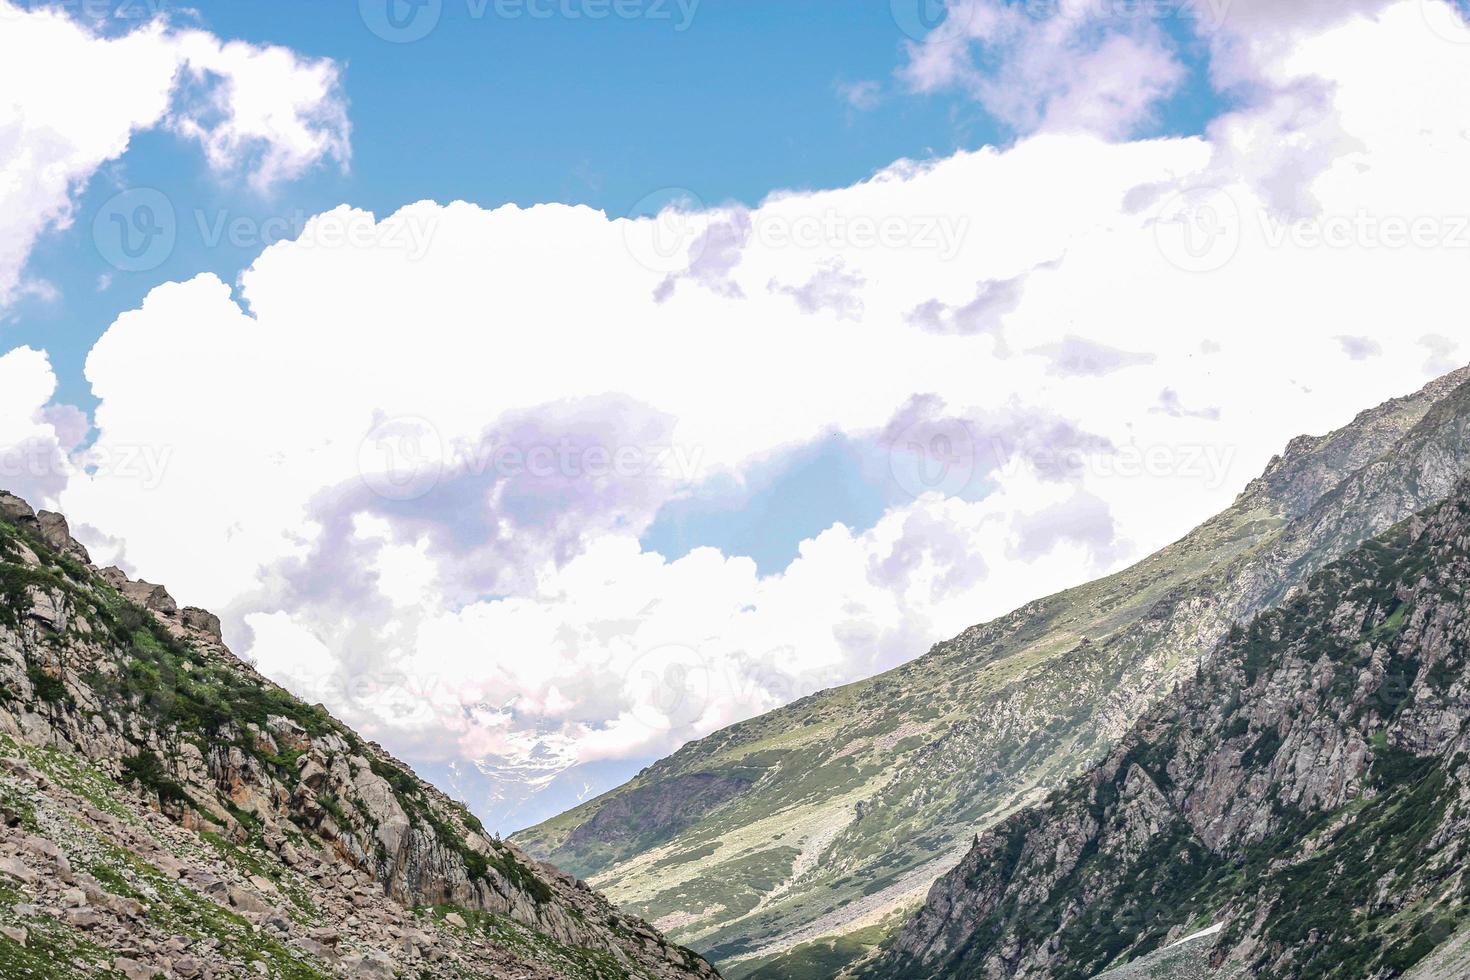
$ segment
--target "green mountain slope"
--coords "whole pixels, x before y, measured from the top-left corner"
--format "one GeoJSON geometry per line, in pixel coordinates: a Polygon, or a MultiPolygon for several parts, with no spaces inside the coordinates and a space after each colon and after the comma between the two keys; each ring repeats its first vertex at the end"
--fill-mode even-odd
{"type": "Polygon", "coordinates": [[[523,848],[585,877],[684,943],[705,951],[730,976],[792,976],[786,954],[828,964],[806,975],[827,977],[831,959],[810,943],[878,926],[896,911],[920,903],[931,884],[962,857],[973,834],[1036,801],[1096,760],[1234,625],[1274,603],[1306,575],[1424,506],[1445,498],[1470,461],[1470,392],[1463,371],[1366,413],[1326,437],[1301,437],[1226,512],[1126,571],[1052,597],[970,630],[893,672],[834,690],[700,739],[647,770],[623,787],[513,838],[523,848]]]}
{"type": "Polygon", "coordinates": [[[94,567],[61,518],[0,491],[0,978],[155,977],[390,978],[394,976],[539,980],[672,980],[716,977],[712,967],[567,875],[486,834],[472,815],[316,706],[305,705],[230,654],[220,639],[218,619],[203,610],[178,607],[163,588],[94,567]]]}
{"type": "Polygon", "coordinates": [[[1457,935],[1470,921],[1470,525],[1470,481],[1444,504],[1408,521],[1315,575],[1282,606],[1231,632],[1193,678],[1149,711],[1096,769],[979,837],[961,864],[934,885],[924,906],[886,950],[853,972],[877,980],[1026,977],[1084,980],[1128,960],[1141,960],[1111,976],[1387,979],[1401,975],[1445,946],[1423,975],[1447,967],[1464,953],[1457,935]],[[1214,924],[1219,933],[1159,951],[1214,924]]]}

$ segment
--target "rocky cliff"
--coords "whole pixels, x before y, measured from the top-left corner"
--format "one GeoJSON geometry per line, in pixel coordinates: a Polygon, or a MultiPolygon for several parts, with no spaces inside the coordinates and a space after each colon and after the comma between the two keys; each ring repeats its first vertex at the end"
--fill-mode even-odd
{"type": "Polygon", "coordinates": [[[863,977],[1089,978],[1118,963],[1153,953],[1150,970],[1114,976],[1312,978],[1392,978],[1423,964],[1418,976],[1460,977],[1464,942],[1461,929],[1470,922],[1470,494],[1467,482],[1446,501],[1315,574],[1280,607],[1232,631],[1192,678],[1143,717],[1093,771],[978,837],[961,863],[934,885],[923,907],[885,952],[855,972],[863,977]],[[1157,954],[1177,950],[1177,964],[1157,954]]]}
{"type": "Polygon", "coordinates": [[[233,656],[221,641],[218,619],[201,609],[179,608],[164,588],[93,566],[59,514],[33,511],[18,497],[0,493],[0,918],[0,976],[275,977],[711,978],[716,974],[699,956],[670,943],[640,919],[620,913],[585,884],[484,833],[476,818],[316,706],[304,705],[233,656]]]}
{"type": "MultiPolygon", "coordinates": [[[[1297,439],[1228,509],[1181,540],[1119,574],[1036,602],[939,645],[922,658],[880,677],[808,698],[687,746],[620,789],[513,838],[528,851],[572,869],[684,942],[706,951],[731,977],[820,977],[832,974],[834,937],[869,935],[902,908],[922,901],[931,884],[965,854],[973,834],[1038,800],[1102,756],[1150,704],[1187,676],[1231,627],[1268,608],[1320,567],[1447,494],[1470,467],[1470,389],[1461,370],[1414,395],[1371,409],[1335,433],[1297,439]],[[645,822],[638,800],[685,800],[675,822],[645,822]],[[748,788],[725,797],[703,791],[710,777],[746,782],[748,788]],[[792,967],[818,953],[819,968],[792,967]]],[[[846,956],[861,956],[866,941],[845,943],[846,956]]]]}

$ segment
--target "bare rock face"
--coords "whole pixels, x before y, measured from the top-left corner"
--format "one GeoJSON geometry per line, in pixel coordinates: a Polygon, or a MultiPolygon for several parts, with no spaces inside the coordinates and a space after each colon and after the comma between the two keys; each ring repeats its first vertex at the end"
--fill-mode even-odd
{"type": "Polygon", "coordinates": [[[119,589],[127,599],[148,610],[170,618],[178,615],[178,605],[164,586],[141,581],[123,581],[119,589]]]}
{"type": "Polygon", "coordinates": [[[60,515],[33,512],[19,497],[0,493],[0,689],[0,920],[0,974],[13,945],[62,949],[80,975],[211,977],[302,976],[592,980],[612,976],[657,980],[716,977],[710,965],[576,881],[486,833],[470,813],[316,706],[305,705],[234,657],[221,641],[220,619],[203,609],[179,606],[164,586],[132,580],[118,568],[92,570],[60,515]]]}
{"type": "Polygon", "coordinates": [[[1278,609],[1234,629],[1194,676],[1144,716],[1097,767],[1061,788],[1042,805],[1015,815],[979,837],[957,868],[942,877],[890,947],[855,972],[862,977],[1091,977],[1135,958],[1149,957],[1148,976],[1167,977],[1160,950],[1213,924],[1221,928],[1204,942],[1208,956],[1177,957],[1191,977],[1398,976],[1442,945],[1458,957],[1460,924],[1470,918],[1470,583],[1470,487],[1467,480],[1445,502],[1395,528],[1321,571],[1278,609]]]}
{"type": "Polygon", "coordinates": [[[65,517],[58,513],[42,510],[36,516],[37,523],[41,539],[55,551],[73,558],[85,565],[89,565],[91,561],[87,550],[71,536],[69,525],[65,517]]]}
{"type": "Polygon", "coordinates": [[[180,610],[180,618],[183,626],[202,632],[217,641],[222,641],[222,629],[219,617],[208,611],[197,607],[185,607],[180,610]]]}
{"type": "Polygon", "coordinates": [[[0,490],[0,517],[11,523],[24,526],[34,526],[36,519],[35,512],[25,500],[7,491],[0,490]]]}

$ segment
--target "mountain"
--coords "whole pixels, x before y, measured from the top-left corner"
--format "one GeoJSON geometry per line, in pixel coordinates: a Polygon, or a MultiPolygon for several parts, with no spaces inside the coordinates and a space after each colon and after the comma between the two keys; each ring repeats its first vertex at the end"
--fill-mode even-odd
{"type": "Polygon", "coordinates": [[[1315,575],[1282,606],[1231,632],[1193,677],[1147,713],[1096,769],[978,837],[961,863],[941,879],[890,947],[854,972],[872,978],[988,977],[1086,978],[1147,952],[1153,959],[1108,977],[1357,978],[1464,977],[1470,929],[1470,525],[1470,481],[1447,501],[1404,523],[1315,575]]]}
{"type": "Polygon", "coordinates": [[[564,980],[715,978],[715,971],[697,955],[669,942],[640,919],[621,913],[586,885],[484,832],[478,820],[382,750],[337,722],[323,707],[305,705],[234,657],[220,640],[219,621],[203,609],[179,608],[164,588],[93,567],[61,517],[0,493],[0,977],[278,977],[302,980],[334,976],[564,980]]]}
{"type": "Polygon", "coordinates": [[[599,760],[582,764],[542,752],[539,747],[527,756],[491,755],[468,762],[455,762],[419,768],[421,776],[460,800],[489,827],[513,829],[530,826],[560,814],[596,796],[604,787],[620,785],[652,761],[599,760]]]}
{"type": "Polygon", "coordinates": [[[1326,436],[1297,438],[1229,508],[1182,539],[1121,573],[1036,602],[966,632],[891,673],[813,696],[688,745],[618,789],[512,838],[528,852],[568,868],[684,943],[704,951],[730,977],[825,978],[872,947],[967,853],[973,834],[1040,800],[1103,756],[1155,700],[1187,676],[1230,628],[1279,602],[1295,584],[1369,538],[1449,494],[1470,460],[1470,374],[1463,370],[1358,416],[1351,424],[1326,436]]]}

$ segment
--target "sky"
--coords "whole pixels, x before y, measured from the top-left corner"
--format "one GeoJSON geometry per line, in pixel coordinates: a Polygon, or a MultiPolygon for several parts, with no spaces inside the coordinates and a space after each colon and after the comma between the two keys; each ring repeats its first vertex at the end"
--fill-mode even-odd
{"type": "Polygon", "coordinates": [[[220,613],[232,648],[468,800],[491,827],[512,831],[612,786],[684,742],[810,693],[897,666],[970,625],[1137,560],[1220,509],[1297,433],[1325,431],[1464,362],[1470,229],[1470,25],[1449,0],[1157,0],[882,0],[845,4],[800,0],[361,0],[356,4],[0,3],[0,484],[66,514],[93,555],[220,613]]]}

